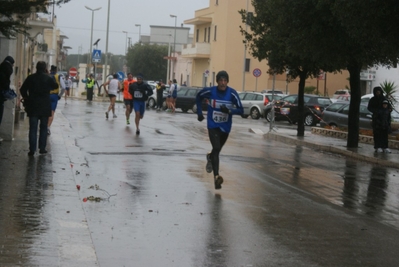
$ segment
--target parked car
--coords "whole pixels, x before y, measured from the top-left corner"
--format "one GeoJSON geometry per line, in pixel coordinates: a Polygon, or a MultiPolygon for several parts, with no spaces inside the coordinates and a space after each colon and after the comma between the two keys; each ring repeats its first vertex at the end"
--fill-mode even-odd
{"type": "Polygon", "coordinates": [[[350,98],[350,90],[346,89],[342,89],[338,90],[334,93],[333,98],[336,99],[341,96],[349,96],[350,98]]]}
{"type": "MultiPolygon", "coordinates": [[[[322,121],[320,121],[320,126],[323,127],[327,126],[338,127],[348,127],[348,116],[349,112],[350,102],[346,101],[337,102],[332,104],[325,109],[322,113],[322,121]]],[[[371,118],[372,120],[372,114],[367,108],[367,104],[362,103],[359,108],[359,128],[366,129],[372,129],[371,118]]]]}
{"type": "MultiPolygon", "coordinates": [[[[332,102],[329,98],[316,95],[304,94],[304,124],[308,126],[315,125],[320,122],[321,114],[325,108],[329,106],[332,102]]],[[[274,104],[275,116],[275,121],[285,120],[291,123],[298,123],[298,94],[283,97],[274,104]]],[[[264,117],[269,121],[271,121],[271,114],[272,104],[265,106],[264,113],[264,117]]]]}
{"type": "MultiPolygon", "coordinates": [[[[241,92],[243,93],[239,93],[239,96],[244,109],[244,112],[241,116],[246,119],[249,115],[253,119],[258,119],[263,116],[262,110],[263,112],[264,107],[272,101],[272,94],[265,94],[254,92],[241,92]]],[[[274,96],[274,100],[282,99],[281,98],[281,96],[275,95],[274,96]]]]}
{"type": "MultiPolygon", "coordinates": [[[[187,111],[191,109],[195,114],[197,111],[196,101],[196,97],[197,93],[203,88],[189,87],[179,87],[181,88],[177,91],[177,95],[176,104],[175,108],[179,108],[184,112],[189,112],[187,111]]],[[[205,99],[202,104],[202,108],[205,112],[207,109],[207,103],[205,99]]],[[[164,93],[164,101],[163,108],[165,109],[167,108],[166,103],[166,97],[164,93]]]]}
{"type": "MultiPolygon", "coordinates": [[[[288,95],[283,92],[284,91],[278,90],[274,90],[274,94],[282,97],[286,96],[288,95]]],[[[273,92],[273,90],[272,89],[268,89],[266,90],[262,90],[261,93],[272,94],[273,92]]]]}

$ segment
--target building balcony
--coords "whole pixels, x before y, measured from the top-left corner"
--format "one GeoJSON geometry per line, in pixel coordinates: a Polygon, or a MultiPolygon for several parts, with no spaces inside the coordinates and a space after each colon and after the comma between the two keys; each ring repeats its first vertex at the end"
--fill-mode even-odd
{"type": "Polygon", "coordinates": [[[181,52],[182,57],[187,58],[210,58],[211,47],[210,43],[196,43],[194,44],[189,44],[183,45],[182,50],[182,54],[181,52]]]}

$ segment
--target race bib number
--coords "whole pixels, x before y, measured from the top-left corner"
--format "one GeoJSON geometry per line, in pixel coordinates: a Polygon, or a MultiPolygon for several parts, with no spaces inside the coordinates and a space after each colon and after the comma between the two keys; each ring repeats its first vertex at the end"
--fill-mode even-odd
{"type": "Polygon", "coordinates": [[[142,98],[143,96],[143,94],[139,91],[134,91],[134,98],[142,98]]]}
{"type": "Polygon", "coordinates": [[[223,123],[228,121],[228,114],[217,111],[214,111],[213,114],[213,118],[214,122],[219,123],[223,123]]]}

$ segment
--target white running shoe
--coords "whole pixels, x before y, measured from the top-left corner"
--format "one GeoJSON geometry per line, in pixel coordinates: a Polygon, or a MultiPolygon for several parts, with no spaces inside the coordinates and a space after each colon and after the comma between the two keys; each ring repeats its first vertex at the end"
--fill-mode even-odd
{"type": "Polygon", "coordinates": [[[382,148],[378,148],[377,151],[379,153],[383,153],[383,149],[382,148]]]}
{"type": "Polygon", "coordinates": [[[115,114],[113,114],[113,118],[117,118],[117,115],[115,114]]]}
{"type": "Polygon", "coordinates": [[[383,152],[387,153],[391,153],[391,150],[388,148],[387,148],[383,150],[385,151],[383,152]]]}

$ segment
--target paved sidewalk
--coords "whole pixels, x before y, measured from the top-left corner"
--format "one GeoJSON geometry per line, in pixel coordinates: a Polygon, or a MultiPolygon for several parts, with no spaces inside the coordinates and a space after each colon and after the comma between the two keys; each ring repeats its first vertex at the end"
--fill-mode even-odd
{"type": "Polygon", "coordinates": [[[296,136],[298,130],[280,128],[264,134],[265,138],[282,142],[288,144],[300,145],[331,153],[338,154],[374,164],[376,164],[387,167],[399,168],[399,151],[392,149],[392,153],[388,154],[384,153],[375,153],[373,145],[359,142],[359,148],[351,149],[346,147],[347,143],[346,139],[340,139],[321,135],[313,134],[310,132],[306,132],[304,137],[300,137],[296,136]]]}

